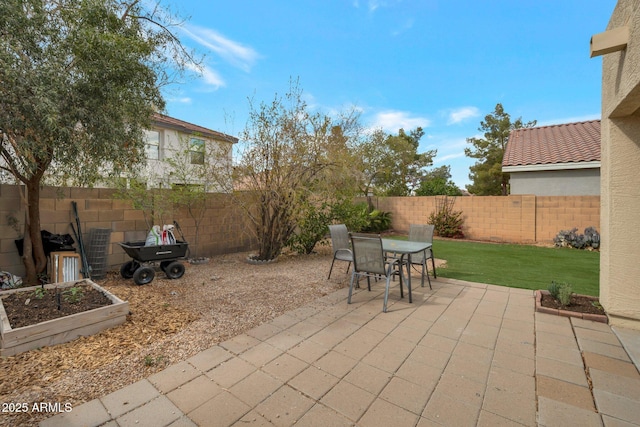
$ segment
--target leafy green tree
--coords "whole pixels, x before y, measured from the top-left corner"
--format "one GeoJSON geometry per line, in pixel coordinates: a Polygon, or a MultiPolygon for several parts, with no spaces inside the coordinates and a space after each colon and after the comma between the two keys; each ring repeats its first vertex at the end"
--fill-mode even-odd
{"type": "Polygon", "coordinates": [[[25,225],[23,258],[28,285],[37,284],[37,274],[44,271],[46,264],[40,233],[39,190],[46,176],[54,177],[71,184],[90,184],[106,174],[117,174],[144,161],[144,130],[149,128],[153,111],[165,107],[160,88],[175,77],[164,70],[180,73],[193,59],[170,30],[173,17],[156,4],[145,10],[144,3],[134,0],[3,0],[0,4],[0,167],[24,185],[25,225]]]}
{"type": "Polygon", "coordinates": [[[451,179],[450,166],[445,165],[434,169],[426,173],[421,182],[419,187],[415,193],[418,196],[434,196],[439,195],[460,196],[462,193],[455,183],[451,179]]]}
{"type": "Polygon", "coordinates": [[[510,115],[504,111],[502,104],[498,103],[493,113],[487,115],[478,128],[483,134],[484,138],[467,138],[467,143],[472,144],[474,148],[465,147],[465,155],[479,160],[471,167],[469,177],[474,182],[466,187],[469,192],[476,195],[508,195],[509,173],[502,173],[502,161],[510,132],[515,129],[532,127],[536,125],[536,120],[525,123],[519,118],[512,122],[510,115]]]}
{"type": "Polygon", "coordinates": [[[407,134],[403,129],[399,130],[398,135],[390,135],[380,130],[374,131],[354,149],[357,154],[358,161],[355,166],[359,172],[360,188],[364,194],[374,193],[389,196],[405,196],[410,194],[417,188],[425,172],[424,168],[430,166],[437,151],[433,150],[418,154],[419,142],[424,134],[423,128],[418,127],[407,134]]]}
{"type": "Polygon", "coordinates": [[[389,135],[386,140],[386,144],[389,155],[386,159],[387,165],[385,172],[377,184],[383,190],[385,195],[390,196],[406,196],[411,194],[419,184],[424,174],[424,169],[432,164],[432,160],[436,153],[435,149],[424,153],[418,153],[419,142],[424,134],[423,128],[419,127],[407,133],[403,129],[399,129],[398,135],[389,135]]]}

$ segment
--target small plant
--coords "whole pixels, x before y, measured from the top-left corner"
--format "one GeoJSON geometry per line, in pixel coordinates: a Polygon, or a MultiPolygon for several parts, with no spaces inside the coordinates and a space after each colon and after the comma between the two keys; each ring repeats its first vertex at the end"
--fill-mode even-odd
{"type": "Polygon", "coordinates": [[[563,283],[559,284],[554,281],[552,281],[547,290],[548,290],[550,294],[555,300],[559,301],[562,306],[566,306],[570,305],[571,297],[573,293],[571,284],[567,283],[563,283]]]}
{"type": "Polygon", "coordinates": [[[159,365],[164,361],[164,357],[161,355],[154,358],[154,357],[150,355],[146,355],[148,356],[145,356],[144,361],[145,366],[150,367],[159,365]]]}
{"type": "Polygon", "coordinates": [[[36,299],[43,299],[45,295],[45,292],[43,287],[39,287],[34,290],[34,295],[36,299]]]}
{"type": "Polygon", "coordinates": [[[557,300],[558,298],[559,293],[560,289],[560,285],[554,281],[552,281],[550,285],[549,285],[547,289],[550,294],[553,298],[557,300]]]}
{"type": "Polygon", "coordinates": [[[574,228],[570,230],[561,230],[554,239],[554,243],[556,247],[570,247],[578,249],[590,249],[588,248],[598,249],[600,245],[600,235],[594,227],[588,227],[584,230],[584,234],[578,233],[578,229],[574,228]]]}
{"type": "Polygon", "coordinates": [[[563,284],[560,288],[559,294],[558,295],[558,299],[561,305],[566,307],[570,305],[571,300],[571,296],[573,292],[572,290],[572,286],[569,284],[563,284]]]}
{"type": "Polygon", "coordinates": [[[453,205],[455,202],[455,198],[450,199],[446,196],[437,201],[437,206],[436,211],[431,213],[428,220],[429,224],[433,224],[435,234],[442,237],[455,238],[464,238],[464,234],[462,228],[464,221],[462,217],[462,211],[453,211],[453,205]]]}
{"type": "Polygon", "coordinates": [[[72,304],[78,303],[83,297],[84,296],[81,287],[75,286],[74,286],[64,291],[63,292],[64,300],[69,303],[72,304]]]}

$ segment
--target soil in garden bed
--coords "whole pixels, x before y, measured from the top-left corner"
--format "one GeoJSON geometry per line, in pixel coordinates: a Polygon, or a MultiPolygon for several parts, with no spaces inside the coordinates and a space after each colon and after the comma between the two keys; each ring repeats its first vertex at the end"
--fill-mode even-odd
{"type": "Polygon", "coordinates": [[[83,284],[73,287],[46,289],[35,291],[13,293],[2,297],[2,303],[7,314],[10,324],[13,329],[27,326],[54,319],[78,313],[105,306],[111,305],[112,301],[100,291],[90,286],[83,284]]]}
{"type": "Polygon", "coordinates": [[[548,308],[559,309],[581,313],[594,314],[605,314],[604,309],[599,305],[597,300],[579,295],[572,295],[570,303],[567,307],[563,306],[555,299],[549,295],[542,294],[541,305],[548,308]]]}

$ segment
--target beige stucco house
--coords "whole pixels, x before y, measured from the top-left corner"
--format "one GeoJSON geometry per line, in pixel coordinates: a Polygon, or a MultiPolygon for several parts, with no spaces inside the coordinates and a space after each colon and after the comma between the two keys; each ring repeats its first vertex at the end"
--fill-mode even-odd
{"type": "MultiPolygon", "coordinates": [[[[229,167],[232,163],[232,145],[238,142],[238,138],[175,118],[157,113],[153,116],[151,129],[146,132],[146,147],[147,163],[146,178],[149,187],[158,187],[169,186],[173,184],[204,184],[193,180],[189,182],[182,182],[183,178],[173,177],[166,159],[175,158],[188,150],[188,154],[182,161],[184,168],[195,168],[202,167],[206,164],[221,164],[229,167]]],[[[212,180],[205,184],[208,192],[226,192],[230,187],[230,183],[222,188],[212,180]]]]}
{"type": "Polygon", "coordinates": [[[602,84],[601,161],[601,232],[602,238],[600,284],[600,301],[608,313],[612,325],[640,329],[640,125],[640,26],[640,3],[636,0],[619,0],[610,19],[606,32],[594,35],[591,41],[591,56],[602,56],[603,68],[602,84]]]}
{"type": "Polygon", "coordinates": [[[600,171],[601,149],[600,120],[588,121],[518,129],[511,131],[503,159],[502,171],[510,174],[510,194],[515,195],[559,196],[596,196],[600,194],[600,171]]]}

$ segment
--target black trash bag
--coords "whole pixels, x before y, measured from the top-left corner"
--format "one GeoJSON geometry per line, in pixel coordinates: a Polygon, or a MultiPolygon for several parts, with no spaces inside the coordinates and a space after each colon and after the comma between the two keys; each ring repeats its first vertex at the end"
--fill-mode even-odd
{"type": "MultiPolygon", "coordinates": [[[[45,256],[49,256],[51,252],[64,251],[73,251],[76,249],[72,246],[75,242],[69,233],[63,235],[57,234],[53,234],[45,230],[41,230],[41,234],[45,256]]],[[[23,251],[24,239],[14,240],[19,254],[22,257],[23,251]]]]}

